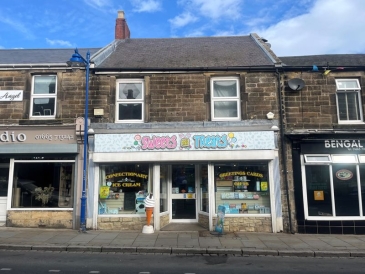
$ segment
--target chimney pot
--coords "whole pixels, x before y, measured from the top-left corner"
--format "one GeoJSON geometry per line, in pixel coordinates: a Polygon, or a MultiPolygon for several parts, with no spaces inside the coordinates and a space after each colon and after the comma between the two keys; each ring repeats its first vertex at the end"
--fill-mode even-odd
{"type": "Polygon", "coordinates": [[[125,17],[125,15],[124,11],[118,11],[118,18],[123,18],[124,20],[125,17]]]}
{"type": "Polygon", "coordinates": [[[125,39],[130,38],[130,31],[126,21],[124,11],[118,11],[118,15],[116,20],[115,31],[115,39],[125,39]]]}

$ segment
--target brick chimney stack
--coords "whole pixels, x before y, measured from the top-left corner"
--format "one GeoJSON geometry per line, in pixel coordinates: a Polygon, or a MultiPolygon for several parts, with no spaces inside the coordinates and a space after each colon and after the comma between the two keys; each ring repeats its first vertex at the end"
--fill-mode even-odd
{"type": "Polygon", "coordinates": [[[115,31],[115,39],[125,39],[130,38],[130,32],[129,28],[125,19],[124,11],[118,11],[118,16],[116,20],[115,31]]]}

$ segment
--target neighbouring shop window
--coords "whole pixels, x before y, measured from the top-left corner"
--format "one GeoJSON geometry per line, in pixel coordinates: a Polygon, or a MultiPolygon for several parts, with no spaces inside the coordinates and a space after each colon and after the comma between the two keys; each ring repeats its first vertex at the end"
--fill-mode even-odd
{"type": "Polygon", "coordinates": [[[224,206],[226,214],[271,214],[269,189],[268,172],[268,163],[238,163],[222,163],[214,165],[214,169],[215,187],[216,193],[215,197],[216,201],[216,213],[219,206],[224,206]]]}
{"type": "Polygon", "coordinates": [[[30,117],[43,118],[54,118],[56,113],[57,83],[57,75],[35,75],[32,79],[32,93],[31,98],[30,117]]]}
{"type": "Polygon", "coordinates": [[[144,122],[144,81],[137,79],[122,79],[117,81],[116,86],[116,122],[126,122],[130,123],[137,122],[144,122]]]}
{"type": "Polygon", "coordinates": [[[314,165],[312,166],[306,166],[306,176],[308,208],[308,214],[311,216],[332,216],[332,200],[331,195],[330,174],[329,165],[314,165]]]}
{"type": "Polygon", "coordinates": [[[0,197],[6,197],[8,194],[8,182],[9,168],[9,164],[1,164],[0,162],[0,197]]]}
{"type": "Polygon", "coordinates": [[[224,120],[230,121],[235,120],[235,121],[240,120],[241,115],[240,104],[240,90],[239,79],[234,77],[224,77],[220,78],[211,78],[211,102],[212,106],[211,109],[212,113],[211,113],[213,121],[224,120]]]}
{"type": "Polygon", "coordinates": [[[11,204],[12,208],[73,208],[74,169],[74,164],[73,162],[41,161],[40,160],[32,162],[20,162],[14,161],[14,164],[12,200],[11,204]]]}
{"type": "MultiPolygon", "coordinates": [[[[356,155],[344,154],[342,158],[341,155],[329,155],[332,162],[324,164],[319,157],[317,162],[313,161],[309,162],[305,160],[304,164],[305,172],[305,184],[306,190],[304,199],[307,201],[307,208],[308,216],[320,219],[323,218],[333,218],[360,217],[364,216],[365,176],[365,166],[361,161],[361,156],[356,155]]],[[[304,159],[308,158],[306,154],[304,159]]]]}
{"type": "Polygon", "coordinates": [[[168,205],[167,194],[168,196],[167,186],[168,170],[168,166],[166,165],[161,165],[160,168],[160,212],[164,212],[168,211],[168,205]]]}
{"type": "Polygon", "coordinates": [[[148,164],[106,164],[100,166],[99,203],[99,215],[120,214],[145,214],[144,200],[148,192],[149,168],[148,164]]]}
{"type": "Polygon", "coordinates": [[[363,122],[362,108],[361,97],[361,90],[359,82],[357,79],[336,79],[336,85],[337,89],[336,93],[337,109],[339,123],[346,123],[363,122]]]}

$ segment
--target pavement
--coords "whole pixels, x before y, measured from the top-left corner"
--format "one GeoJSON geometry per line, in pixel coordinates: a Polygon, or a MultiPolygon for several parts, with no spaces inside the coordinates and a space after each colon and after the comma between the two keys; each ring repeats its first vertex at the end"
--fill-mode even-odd
{"type": "Polygon", "coordinates": [[[133,231],[119,231],[89,230],[83,233],[76,230],[60,229],[18,228],[0,227],[0,250],[15,250],[69,252],[102,252],[125,253],[153,253],[157,254],[204,255],[263,256],[286,256],[309,257],[365,257],[365,235],[292,234],[280,233],[247,233],[239,232],[219,234],[207,231],[160,231],[149,234],[133,231]]]}

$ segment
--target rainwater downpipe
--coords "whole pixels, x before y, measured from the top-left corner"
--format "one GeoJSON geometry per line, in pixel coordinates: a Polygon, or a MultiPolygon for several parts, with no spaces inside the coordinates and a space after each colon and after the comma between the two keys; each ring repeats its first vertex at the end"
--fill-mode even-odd
{"type": "Polygon", "coordinates": [[[283,110],[284,104],[282,100],[281,87],[281,78],[279,70],[276,70],[277,79],[278,83],[278,94],[280,107],[279,112],[280,133],[281,151],[281,156],[283,165],[283,169],[285,184],[286,192],[286,196],[288,208],[288,212],[289,226],[290,233],[294,234],[292,226],[291,209],[289,195],[289,187],[288,182],[287,167],[286,152],[286,148],[284,140],[285,136],[284,135],[284,125],[283,110]]]}

